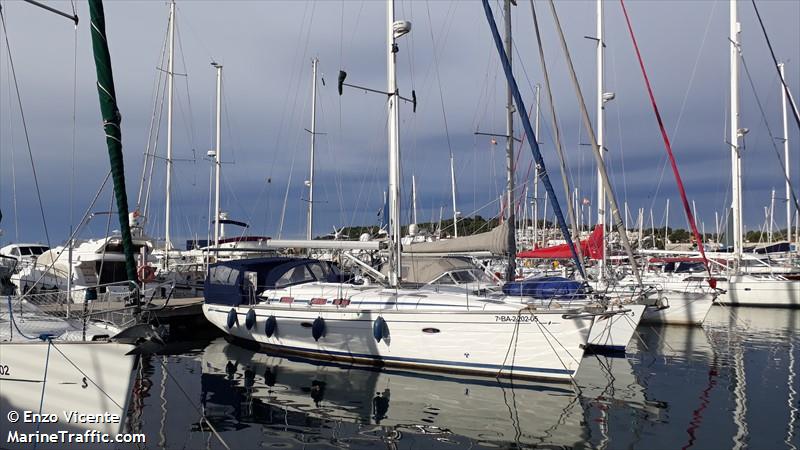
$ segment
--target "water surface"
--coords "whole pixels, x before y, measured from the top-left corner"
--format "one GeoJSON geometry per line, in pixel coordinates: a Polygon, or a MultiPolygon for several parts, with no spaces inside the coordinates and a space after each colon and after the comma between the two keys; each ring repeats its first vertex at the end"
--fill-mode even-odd
{"type": "Polygon", "coordinates": [[[798,360],[800,356],[800,310],[713,307],[704,327],[641,327],[626,356],[586,355],[573,385],[528,382],[383,369],[366,369],[340,364],[323,364],[251,351],[220,338],[197,342],[171,356],[151,356],[142,360],[128,416],[130,430],[148,434],[147,448],[222,448],[220,438],[233,449],[268,448],[374,448],[423,449],[490,448],[570,448],[715,449],[720,448],[797,449],[800,445],[798,360]]]}

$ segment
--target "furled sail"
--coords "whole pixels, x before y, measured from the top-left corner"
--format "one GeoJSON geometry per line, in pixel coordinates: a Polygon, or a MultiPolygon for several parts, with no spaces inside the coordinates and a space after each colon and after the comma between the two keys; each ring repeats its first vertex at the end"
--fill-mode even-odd
{"type": "Polygon", "coordinates": [[[104,10],[102,0],[89,0],[92,42],[97,76],[97,84],[104,129],[106,138],[122,239],[122,243],[125,256],[127,277],[129,281],[135,283],[138,279],[132,239],[130,228],[128,205],[126,196],[121,134],[121,115],[117,106],[110,56],[105,28],[104,10]]]}
{"type": "Polygon", "coordinates": [[[490,231],[473,235],[430,242],[414,243],[403,246],[403,253],[436,253],[440,254],[447,253],[489,252],[495,255],[504,255],[511,251],[508,244],[507,234],[509,225],[507,221],[490,231]]]}

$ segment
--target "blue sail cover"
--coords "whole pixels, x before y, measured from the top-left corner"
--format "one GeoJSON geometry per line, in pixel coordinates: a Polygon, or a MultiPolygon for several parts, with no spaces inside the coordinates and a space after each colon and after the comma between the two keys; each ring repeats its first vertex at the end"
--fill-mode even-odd
{"type": "Polygon", "coordinates": [[[510,282],[503,285],[502,290],[506,295],[515,296],[530,297],[538,299],[549,299],[568,300],[584,298],[585,294],[582,283],[562,277],[551,276],[531,279],[515,282],[510,282]]]}

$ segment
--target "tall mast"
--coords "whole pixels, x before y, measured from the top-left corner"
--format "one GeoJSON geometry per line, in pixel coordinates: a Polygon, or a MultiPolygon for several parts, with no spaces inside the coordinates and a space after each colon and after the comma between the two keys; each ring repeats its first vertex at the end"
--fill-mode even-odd
{"type": "Polygon", "coordinates": [[[308,206],[307,217],[306,240],[312,240],[313,218],[313,198],[314,188],[315,150],[316,124],[316,88],[318,58],[312,59],[312,97],[311,120],[311,127],[310,168],[308,186],[308,206]]]}
{"type": "MultiPolygon", "coordinates": [[[[533,242],[537,243],[538,213],[538,196],[539,174],[538,167],[534,167],[534,183],[532,208],[533,222],[533,242]]],[[[534,126],[535,130],[535,134],[538,140],[540,129],[539,127],[540,123],[540,94],[541,86],[536,83],[535,90],[536,105],[535,114],[535,121],[534,126]]]]}
{"type": "Polygon", "coordinates": [[[223,66],[213,61],[212,65],[216,70],[216,104],[215,143],[216,152],[215,153],[215,188],[214,241],[215,251],[219,246],[221,226],[220,221],[221,216],[220,203],[220,189],[221,167],[221,110],[222,72],[223,66]]]}
{"type": "MultiPolygon", "coordinates": [[[[789,138],[787,112],[787,98],[786,93],[781,83],[782,110],[783,130],[784,157],[785,175],[786,179],[785,183],[786,205],[786,223],[787,225],[786,240],[791,243],[792,229],[792,217],[791,196],[790,173],[789,142],[789,138]]],[[[784,63],[779,63],[778,65],[782,80],[785,79],[785,72],[784,63]]]]}
{"type": "MultiPolygon", "coordinates": [[[[117,105],[112,69],[105,27],[105,22],[103,5],[101,0],[89,0],[91,23],[92,42],[97,76],[97,85],[103,124],[109,156],[122,243],[125,259],[126,275],[131,285],[135,286],[138,279],[128,211],[128,206],[125,182],[124,162],[122,150],[121,115],[117,105]]],[[[135,298],[136,307],[135,312],[139,313],[139,294],[135,298]]],[[[71,241],[68,246],[73,246],[71,241]]]]}
{"type": "MultiPolygon", "coordinates": [[[[506,280],[513,281],[516,273],[516,234],[514,190],[515,189],[514,174],[514,140],[513,127],[514,111],[513,94],[511,85],[507,82],[506,147],[507,183],[508,235],[508,243],[509,251],[507,268],[506,273],[506,280]]],[[[511,28],[511,0],[504,0],[505,30],[505,51],[508,58],[509,67],[512,63],[512,49],[513,51],[511,28]]]]}
{"type": "Polygon", "coordinates": [[[395,41],[394,25],[395,21],[394,0],[387,0],[387,77],[388,107],[389,179],[389,232],[391,240],[389,282],[392,287],[398,287],[401,277],[401,236],[400,213],[401,208],[400,185],[400,165],[399,120],[399,110],[398,105],[399,97],[396,80],[396,54],[398,50],[395,41]]]}
{"type": "MultiPolygon", "coordinates": [[[[597,14],[597,21],[596,25],[597,29],[597,47],[596,51],[597,65],[597,91],[596,104],[597,110],[596,114],[597,142],[600,152],[601,159],[605,156],[604,136],[604,68],[603,7],[603,0],[596,0],[597,14]]],[[[606,254],[605,238],[606,234],[605,224],[606,215],[605,208],[606,204],[605,193],[602,176],[599,166],[597,172],[597,225],[603,228],[603,245],[601,245],[600,252],[601,257],[598,261],[598,276],[603,277],[606,254]]]]}
{"type": "Polygon", "coordinates": [[[730,26],[729,30],[730,50],[730,133],[732,180],[732,208],[734,255],[737,265],[742,256],[742,210],[741,181],[741,160],[739,139],[744,135],[744,130],[739,128],[739,81],[738,58],[739,36],[741,27],[738,21],[736,0],[730,0],[730,26]]]}
{"type": "Polygon", "coordinates": [[[458,238],[458,227],[457,223],[458,217],[458,212],[456,200],[456,185],[454,167],[454,157],[451,151],[450,156],[450,163],[451,185],[451,189],[452,203],[453,213],[454,237],[458,238]]]}
{"type": "MultiPolygon", "coordinates": [[[[167,122],[166,186],[165,217],[165,250],[170,250],[172,246],[170,235],[171,201],[173,162],[173,95],[174,73],[174,38],[175,16],[175,2],[171,0],[170,5],[169,34],[169,51],[167,75],[168,85],[167,122]]],[[[165,265],[168,265],[169,258],[165,258],[165,265]]]]}

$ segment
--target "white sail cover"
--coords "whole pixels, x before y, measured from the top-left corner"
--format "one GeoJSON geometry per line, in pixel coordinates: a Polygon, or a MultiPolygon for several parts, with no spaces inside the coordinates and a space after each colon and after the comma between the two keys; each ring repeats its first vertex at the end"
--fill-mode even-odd
{"type": "Polygon", "coordinates": [[[508,254],[509,250],[508,239],[508,224],[505,222],[490,231],[469,236],[441,240],[433,242],[414,243],[403,246],[403,253],[426,253],[447,254],[477,252],[489,252],[495,255],[501,255],[508,254]]]}

